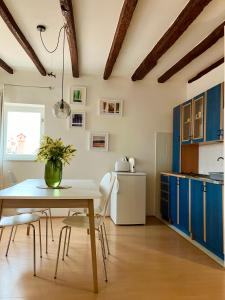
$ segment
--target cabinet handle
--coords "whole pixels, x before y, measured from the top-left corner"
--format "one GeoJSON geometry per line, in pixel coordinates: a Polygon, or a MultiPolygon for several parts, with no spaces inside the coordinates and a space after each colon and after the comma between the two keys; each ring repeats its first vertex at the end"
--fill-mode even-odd
{"type": "Polygon", "coordinates": [[[205,193],[207,190],[206,191],[206,186],[202,184],[201,189],[201,191],[205,193]]]}

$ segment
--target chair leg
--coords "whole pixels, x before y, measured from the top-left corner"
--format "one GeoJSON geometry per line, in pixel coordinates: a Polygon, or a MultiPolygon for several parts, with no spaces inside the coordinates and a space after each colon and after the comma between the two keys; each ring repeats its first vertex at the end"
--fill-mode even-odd
{"type": "Polygon", "coordinates": [[[51,210],[49,207],[48,212],[49,210],[50,224],[51,228],[52,242],[54,242],[54,237],[53,230],[52,217],[51,210]]]}
{"type": "Polygon", "coordinates": [[[68,218],[70,215],[70,208],[68,212],[68,218]]]}
{"type": "Polygon", "coordinates": [[[107,274],[106,265],[104,253],[103,238],[102,232],[100,231],[99,230],[100,236],[100,240],[101,246],[102,252],[101,250],[102,254],[103,262],[105,277],[105,281],[107,282],[108,281],[107,274]]]}
{"type": "Polygon", "coordinates": [[[42,244],[41,229],[41,221],[40,220],[38,221],[39,225],[39,238],[40,252],[40,258],[42,258],[42,244]]]}
{"type": "Polygon", "coordinates": [[[5,228],[1,228],[0,238],[0,242],[1,241],[4,229],[5,228]]]}
{"type": "Polygon", "coordinates": [[[108,254],[109,256],[110,254],[110,252],[109,247],[107,234],[104,221],[103,222],[103,227],[105,238],[107,248],[108,254]]]}
{"type": "Polygon", "coordinates": [[[102,241],[103,249],[104,253],[104,257],[106,260],[106,254],[105,245],[103,231],[102,225],[100,225],[100,229],[102,241]]]}
{"type": "Polygon", "coordinates": [[[62,228],[60,232],[59,242],[58,247],[57,258],[55,272],[54,279],[58,278],[57,277],[58,265],[60,252],[61,244],[63,230],[69,226],[65,226],[63,227],[62,228]]]}
{"type": "Polygon", "coordinates": [[[14,231],[14,226],[12,226],[9,239],[6,252],[5,256],[7,257],[8,255],[10,244],[12,239],[13,229],[14,231]]]}
{"type": "Polygon", "coordinates": [[[48,254],[48,216],[47,212],[43,212],[44,216],[45,214],[46,222],[46,254],[48,254]]]}
{"type": "Polygon", "coordinates": [[[69,233],[67,247],[66,256],[68,256],[69,247],[70,243],[71,233],[71,229],[73,228],[69,227],[69,233]]]}
{"type": "Polygon", "coordinates": [[[27,227],[27,236],[29,236],[30,232],[30,224],[28,224],[27,227]]]}
{"type": "Polygon", "coordinates": [[[16,235],[18,227],[17,225],[15,228],[14,234],[12,240],[13,243],[15,240],[16,235]]]}
{"type": "Polygon", "coordinates": [[[64,243],[63,251],[62,260],[64,260],[65,256],[65,252],[67,239],[68,227],[69,226],[67,226],[65,234],[64,243]]]}
{"type": "Polygon", "coordinates": [[[29,224],[30,226],[31,228],[32,226],[33,232],[33,258],[34,260],[33,259],[34,269],[34,276],[36,276],[36,241],[35,226],[33,224],[29,224]]]}

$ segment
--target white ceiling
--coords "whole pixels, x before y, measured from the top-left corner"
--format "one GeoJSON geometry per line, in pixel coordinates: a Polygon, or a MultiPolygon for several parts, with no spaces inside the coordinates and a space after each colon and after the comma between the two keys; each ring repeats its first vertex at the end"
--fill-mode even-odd
{"type": "MultiPolygon", "coordinates": [[[[103,75],[104,69],[115,31],[122,6],[124,0],[73,0],[74,12],[79,54],[80,75],[103,75]]],[[[139,0],[125,40],[121,51],[113,70],[112,76],[121,76],[130,78],[134,71],[168,28],[188,2],[188,0],[139,0]]],[[[52,55],[47,54],[42,46],[36,26],[41,23],[47,26],[47,30],[43,35],[45,41],[49,48],[54,48],[58,32],[64,21],[60,9],[59,0],[4,0],[20,28],[32,46],[47,71],[57,72],[61,70],[62,58],[61,48],[52,55]]],[[[214,29],[225,20],[225,0],[213,0],[209,4],[181,37],[159,61],[157,66],[146,76],[145,80],[156,79],[188,52],[214,29]]],[[[18,43],[0,17],[0,57],[16,71],[23,70],[38,72],[30,59],[18,43]]],[[[210,49],[172,78],[172,80],[179,76],[188,79],[217,59],[223,56],[224,51],[223,38],[210,49]]],[[[66,72],[71,73],[70,58],[68,47],[66,44],[66,72]]],[[[1,70],[0,75],[5,71],[1,70]]]]}

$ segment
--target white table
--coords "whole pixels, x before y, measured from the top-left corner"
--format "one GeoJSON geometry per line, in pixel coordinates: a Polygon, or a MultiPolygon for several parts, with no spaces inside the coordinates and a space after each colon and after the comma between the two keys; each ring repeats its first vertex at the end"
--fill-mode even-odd
{"type": "Polygon", "coordinates": [[[38,208],[42,207],[55,208],[88,208],[89,212],[90,235],[92,259],[93,282],[94,288],[94,292],[98,293],[97,267],[96,252],[95,237],[94,214],[94,209],[93,200],[101,197],[97,184],[92,180],[63,180],[61,184],[63,186],[71,186],[71,188],[65,189],[41,189],[37,186],[45,186],[44,180],[40,179],[29,179],[6,189],[0,190],[0,216],[1,218],[3,208],[38,208]]]}

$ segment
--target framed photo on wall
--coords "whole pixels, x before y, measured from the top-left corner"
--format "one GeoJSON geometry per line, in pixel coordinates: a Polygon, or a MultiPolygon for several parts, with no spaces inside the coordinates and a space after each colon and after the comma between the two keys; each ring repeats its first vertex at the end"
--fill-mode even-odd
{"type": "Polygon", "coordinates": [[[108,151],[109,139],[109,134],[106,132],[91,132],[89,138],[89,150],[104,151],[108,151]]]}
{"type": "Polygon", "coordinates": [[[105,100],[100,100],[99,107],[99,111],[100,115],[107,115],[122,116],[123,112],[123,101],[121,100],[107,100],[103,99],[105,100]]]}
{"type": "Polygon", "coordinates": [[[76,104],[85,105],[86,103],[86,87],[80,87],[76,86],[78,87],[71,87],[70,90],[70,103],[72,104],[76,104]]]}
{"type": "Polygon", "coordinates": [[[85,129],[85,125],[86,113],[84,112],[78,112],[72,111],[70,117],[70,128],[81,128],[85,129]]]}

